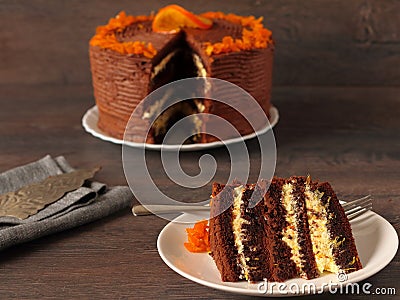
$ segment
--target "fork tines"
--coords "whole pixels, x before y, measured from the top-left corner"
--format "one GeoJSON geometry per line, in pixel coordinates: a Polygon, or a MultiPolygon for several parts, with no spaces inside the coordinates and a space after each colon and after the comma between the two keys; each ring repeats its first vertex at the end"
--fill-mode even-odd
{"type": "Polygon", "coordinates": [[[371,195],[367,195],[367,196],[348,202],[342,205],[349,220],[353,219],[359,216],[372,209],[372,199],[371,195]]]}

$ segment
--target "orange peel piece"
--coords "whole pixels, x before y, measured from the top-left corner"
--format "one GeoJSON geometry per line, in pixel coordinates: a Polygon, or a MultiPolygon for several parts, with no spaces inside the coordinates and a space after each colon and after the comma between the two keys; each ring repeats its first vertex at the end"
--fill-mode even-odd
{"type": "Polygon", "coordinates": [[[206,252],[210,251],[209,236],[209,231],[208,220],[204,220],[196,223],[193,228],[186,228],[186,230],[188,238],[188,242],[185,242],[184,245],[187,250],[194,253],[199,253],[206,252]]]}
{"type": "Polygon", "coordinates": [[[205,17],[196,15],[177,5],[169,5],[159,10],[159,11],[155,16],[152,24],[152,28],[154,32],[168,33],[173,33],[179,31],[183,27],[195,28],[204,29],[209,29],[212,25],[212,20],[205,17]]]}

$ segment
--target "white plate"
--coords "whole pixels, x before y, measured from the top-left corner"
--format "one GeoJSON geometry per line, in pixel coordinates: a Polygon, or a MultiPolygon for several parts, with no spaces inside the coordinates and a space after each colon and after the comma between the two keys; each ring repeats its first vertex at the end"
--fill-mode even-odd
{"type": "Polygon", "coordinates": [[[193,151],[213,148],[222,146],[225,144],[230,144],[239,142],[245,140],[251,139],[268,131],[272,129],[277,123],[279,119],[279,113],[277,107],[271,107],[269,113],[270,111],[270,124],[268,124],[262,129],[258,131],[248,135],[238,138],[234,138],[227,140],[223,142],[219,141],[208,143],[203,143],[183,145],[172,145],[150,144],[137,143],[133,142],[125,141],[110,136],[99,129],[97,125],[98,119],[98,109],[96,105],[88,110],[85,114],[82,119],[82,124],[85,130],[90,133],[94,136],[103,140],[111,142],[117,144],[122,144],[133,147],[139,148],[143,148],[151,150],[159,150],[163,149],[168,150],[193,151]]]}
{"type": "MultiPolygon", "coordinates": [[[[158,251],[161,257],[170,268],[179,274],[195,282],[212,288],[239,294],[258,296],[283,297],[299,295],[290,292],[290,287],[295,284],[301,287],[301,284],[311,284],[315,285],[317,293],[321,293],[328,290],[327,285],[329,282],[336,283],[340,282],[337,275],[328,273],[314,280],[307,280],[298,278],[286,281],[285,284],[289,289],[284,290],[280,290],[276,287],[266,293],[260,293],[258,290],[258,283],[252,284],[245,282],[230,283],[221,281],[219,272],[212,258],[206,253],[190,253],[184,248],[183,243],[187,241],[187,236],[184,228],[190,227],[197,221],[208,218],[208,212],[192,214],[183,214],[167,225],[164,228],[159,235],[157,243],[158,251]],[[180,221],[193,222],[189,224],[176,223],[180,221]]],[[[396,232],[389,222],[382,217],[372,212],[368,212],[363,215],[353,220],[351,224],[360,258],[363,265],[363,269],[349,274],[345,283],[355,283],[365,279],[373,275],[384,268],[392,259],[397,252],[398,244],[398,237],[396,232]]],[[[306,287],[304,294],[311,293],[306,287]]]]}

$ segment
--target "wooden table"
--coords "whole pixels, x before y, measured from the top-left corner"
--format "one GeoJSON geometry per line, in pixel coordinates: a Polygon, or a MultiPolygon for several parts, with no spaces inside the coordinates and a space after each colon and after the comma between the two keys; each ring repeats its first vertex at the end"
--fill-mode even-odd
{"type": "MultiPolygon", "coordinates": [[[[278,156],[276,174],[282,176],[310,174],[316,178],[330,181],[341,198],[350,199],[360,195],[370,194],[374,195],[373,210],[388,220],[399,232],[400,226],[400,181],[400,88],[382,87],[361,88],[357,87],[274,87],[273,92],[273,102],[279,108],[281,119],[274,130],[277,143],[278,156]]],[[[198,285],[176,274],[163,263],[157,252],[156,243],[157,235],[168,222],[155,216],[133,217],[127,209],[102,220],[71,230],[43,238],[2,251],[0,261],[0,298],[94,298],[171,299],[196,297],[219,299],[231,298],[240,299],[244,298],[198,285]]],[[[125,185],[126,181],[122,169],[120,146],[99,140],[86,133],[81,126],[81,118],[85,111],[94,104],[90,85],[54,85],[38,84],[25,86],[13,85],[0,86],[0,171],[35,160],[47,154],[64,155],[75,167],[89,167],[99,163],[104,167],[96,178],[110,185],[125,185]]],[[[366,280],[376,287],[395,287],[400,294],[399,254],[384,270],[366,280]]],[[[150,152],[155,180],[159,179],[164,191],[174,194],[174,186],[163,178],[158,161],[158,152],[150,152]]],[[[182,154],[182,165],[189,166],[196,162],[199,152],[182,154]]],[[[255,141],[248,141],[252,163],[257,163],[259,159],[255,141]]],[[[222,148],[208,151],[218,159],[223,158],[226,153],[222,148]]],[[[229,168],[222,164],[216,179],[226,176],[229,168]]],[[[365,295],[347,295],[348,299],[363,299],[365,295]]],[[[188,198],[200,196],[186,191],[183,196],[188,198]]],[[[321,300],[333,297],[329,295],[320,295],[321,300]]]]}
{"type": "MultiPolygon", "coordinates": [[[[274,67],[273,103],[279,108],[281,118],[274,130],[278,152],[276,175],[283,176],[311,174],[315,178],[330,181],[340,197],[348,200],[367,193],[374,196],[373,209],[388,220],[399,232],[400,226],[400,68],[400,20],[398,16],[400,2],[389,0],[372,1],[356,0],[323,1],[319,0],[300,1],[258,0],[194,1],[178,0],[179,4],[194,12],[212,10],[264,17],[265,23],[272,31],[277,46],[274,67]]],[[[120,9],[138,15],[155,11],[170,2],[157,0],[137,1],[116,0],[108,1],[2,0],[0,7],[0,172],[40,158],[47,154],[65,156],[75,167],[91,167],[100,163],[103,168],[96,178],[110,185],[126,185],[121,162],[121,147],[95,138],[85,132],[81,125],[81,119],[86,110],[94,105],[88,56],[88,41],[98,25],[103,24],[120,9]]],[[[198,285],[173,272],[161,261],[156,248],[157,235],[168,222],[155,216],[134,218],[128,209],[102,220],[71,230],[37,240],[0,252],[0,299],[65,298],[119,298],[144,299],[211,298],[215,299],[244,298],[198,285]]],[[[196,192],[180,191],[163,175],[157,152],[148,153],[152,174],[167,194],[193,199],[209,194],[210,186],[196,192]]],[[[399,254],[383,271],[366,280],[376,287],[395,287],[400,294],[399,254]]],[[[202,152],[184,153],[180,160],[185,170],[190,169],[202,152]]],[[[256,141],[248,141],[251,160],[256,166],[259,161],[256,141]]],[[[218,164],[217,180],[223,180],[229,172],[229,163],[218,164]]],[[[219,161],[226,159],[225,149],[215,149],[209,152],[219,161]]],[[[364,299],[365,295],[348,295],[347,299],[364,299]]],[[[333,298],[329,294],[315,298],[333,298]]]]}

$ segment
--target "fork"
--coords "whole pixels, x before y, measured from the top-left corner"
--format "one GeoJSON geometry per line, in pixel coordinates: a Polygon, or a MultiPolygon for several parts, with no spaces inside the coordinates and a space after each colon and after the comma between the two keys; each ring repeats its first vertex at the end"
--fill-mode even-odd
{"type": "MultiPolygon", "coordinates": [[[[133,206],[132,210],[133,216],[139,216],[155,214],[160,213],[185,213],[190,212],[209,211],[210,208],[208,204],[204,206],[196,205],[147,205],[145,206],[141,205],[137,205],[133,206]]],[[[370,194],[361,198],[348,202],[341,204],[345,211],[345,213],[349,220],[353,219],[359,216],[372,209],[372,198],[370,194]]]]}
{"type": "Polygon", "coordinates": [[[372,209],[372,200],[373,200],[371,195],[368,195],[361,198],[348,202],[342,204],[342,206],[348,219],[351,220],[359,216],[372,209]]]}

